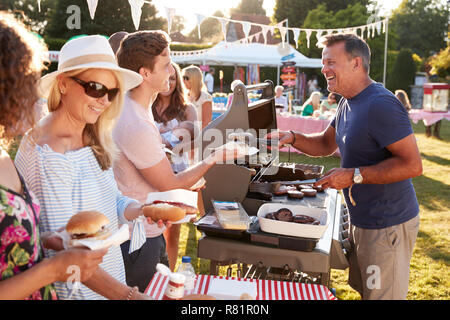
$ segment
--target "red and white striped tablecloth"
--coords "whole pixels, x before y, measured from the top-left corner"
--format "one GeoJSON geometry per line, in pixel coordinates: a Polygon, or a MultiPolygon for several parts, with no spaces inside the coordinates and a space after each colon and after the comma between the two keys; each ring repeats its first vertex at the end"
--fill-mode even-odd
{"type": "MultiPolygon", "coordinates": [[[[235,280],[242,281],[256,282],[257,286],[257,295],[256,300],[336,300],[336,298],[326,286],[314,284],[297,283],[285,281],[266,280],[254,279],[241,279],[233,277],[229,277],[205,275],[197,275],[197,276],[194,288],[191,293],[207,294],[211,283],[214,278],[235,280]]],[[[168,282],[169,277],[157,272],[150,282],[145,292],[148,295],[157,300],[161,300],[168,282]]]]}

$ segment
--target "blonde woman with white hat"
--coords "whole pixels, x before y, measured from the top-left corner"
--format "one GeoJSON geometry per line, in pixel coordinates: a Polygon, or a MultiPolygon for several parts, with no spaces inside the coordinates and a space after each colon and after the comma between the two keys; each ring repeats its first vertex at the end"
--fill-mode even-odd
{"type": "MultiPolygon", "coordinates": [[[[94,210],[104,213],[110,220],[109,227],[117,231],[119,224],[127,223],[139,217],[142,213],[138,202],[121,194],[114,179],[112,164],[116,154],[116,150],[111,133],[122,108],[123,92],[137,86],[143,81],[139,74],[119,67],[108,41],[102,36],[95,35],[80,38],[67,42],[60,51],[58,70],[41,78],[39,88],[41,95],[47,99],[49,112],[34,128],[25,135],[20,145],[15,162],[30,189],[35,193],[41,203],[41,231],[54,232],[64,227],[71,216],[81,211],[94,210]]],[[[68,283],[56,282],[55,287],[60,298],[65,299],[101,299],[105,297],[112,299],[143,299],[147,297],[125,284],[125,274],[123,260],[120,248],[115,246],[110,248],[95,274],[77,290],[72,290],[68,283]]],[[[53,256],[61,244],[56,244],[53,250],[47,250],[45,255],[53,256]]]]}
{"type": "Polygon", "coordinates": [[[43,246],[51,239],[41,234],[39,225],[40,207],[36,196],[30,191],[15,167],[7,151],[16,136],[20,135],[34,123],[33,104],[38,97],[36,90],[36,82],[44,66],[41,55],[48,51],[22,23],[16,20],[12,14],[0,10],[0,57],[0,113],[0,300],[30,299],[35,300],[52,300],[58,298],[52,283],[57,280],[65,282],[70,275],[66,273],[67,268],[76,264],[80,271],[81,280],[85,281],[96,271],[108,249],[97,250],[75,249],[63,250],[49,259],[44,259],[43,246]]]}

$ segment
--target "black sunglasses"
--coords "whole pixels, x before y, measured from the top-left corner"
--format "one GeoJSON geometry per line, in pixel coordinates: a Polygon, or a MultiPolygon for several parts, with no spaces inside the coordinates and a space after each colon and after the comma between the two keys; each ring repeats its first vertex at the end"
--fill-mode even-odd
{"type": "Polygon", "coordinates": [[[115,97],[119,91],[119,89],[117,88],[109,89],[105,86],[102,84],[95,82],[92,81],[86,82],[75,77],[69,77],[74,80],[84,88],[87,95],[94,98],[100,98],[104,96],[106,94],[108,94],[108,100],[111,102],[115,97]]]}
{"type": "Polygon", "coordinates": [[[189,80],[189,77],[187,76],[183,76],[183,79],[187,81],[189,80]]]}

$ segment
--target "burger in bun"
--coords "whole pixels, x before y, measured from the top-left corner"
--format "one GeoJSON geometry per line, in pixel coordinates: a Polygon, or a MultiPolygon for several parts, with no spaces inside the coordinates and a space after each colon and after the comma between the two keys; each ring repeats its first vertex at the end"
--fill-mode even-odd
{"type": "Polygon", "coordinates": [[[78,213],[71,217],[66,226],[66,231],[71,237],[71,243],[75,240],[103,240],[107,238],[111,235],[111,231],[105,226],[110,223],[109,219],[104,215],[96,211],[83,211],[78,213]]]}
{"type": "Polygon", "coordinates": [[[159,220],[176,222],[184,218],[188,214],[195,214],[199,211],[197,208],[179,202],[161,201],[159,200],[143,205],[142,209],[144,216],[151,218],[154,222],[159,220]]]}

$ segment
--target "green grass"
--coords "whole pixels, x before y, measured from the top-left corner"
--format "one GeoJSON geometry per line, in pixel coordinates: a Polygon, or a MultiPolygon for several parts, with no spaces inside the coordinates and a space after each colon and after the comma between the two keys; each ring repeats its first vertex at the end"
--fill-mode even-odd
{"type": "MultiPolygon", "coordinates": [[[[450,178],[450,121],[443,120],[441,127],[441,140],[426,137],[422,122],[413,125],[423,163],[423,175],[412,179],[420,206],[421,223],[410,267],[410,284],[407,299],[450,299],[450,255],[449,251],[450,245],[450,188],[449,184],[450,178]]],[[[184,254],[192,257],[194,267],[198,273],[209,274],[209,260],[197,258],[197,242],[201,235],[192,224],[184,224],[181,229],[178,264],[184,254]]],[[[348,270],[332,270],[330,287],[337,289],[337,298],[348,300],[360,298],[358,293],[347,285],[348,270]]],[[[291,153],[291,162],[321,165],[325,166],[325,172],[331,168],[339,166],[339,158],[334,157],[320,158],[313,158],[291,153]]],[[[17,141],[11,147],[10,154],[14,158],[17,147],[17,141]]],[[[289,155],[283,154],[279,161],[287,161],[289,155]]],[[[226,274],[226,267],[222,267],[219,272],[222,276],[226,274]]],[[[232,274],[236,276],[235,269],[232,274]]]]}
{"type": "MultiPolygon", "coordinates": [[[[441,140],[426,137],[423,123],[413,124],[413,128],[416,136],[423,163],[423,175],[412,179],[420,206],[421,223],[411,262],[409,292],[407,298],[420,300],[429,299],[450,299],[450,255],[449,251],[450,243],[450,182],[450,121],[443,120],[441,127],[441,140]]],[[[197,258],[197,242],[201,235],[192,224],[184,224],[181,230],[179,253],[179,263],[182,255],[190,255],[193,259],[193,264],[197,272],[204,274],[209,274],[209,260],[197,258]]],[[[335,288],[339,299],[349,300],[360,299],[360,295],[347,284],[348,270],[332,270],[330,287],[335,288]]],[[[339,158],[334,157],[320,158],[313,158],[291,153],[291,162],[316,164],[325,166],[325,171],[339,166],[339,158]]],[[[222,276],[226,274],[226,267],[221,267],[219,272],[222,276]]],[[[283,154],[280,161],[287,161],[287,154],[283,154]]],[[[232,273],[235,277],[235,269],[232,273]]]]}

